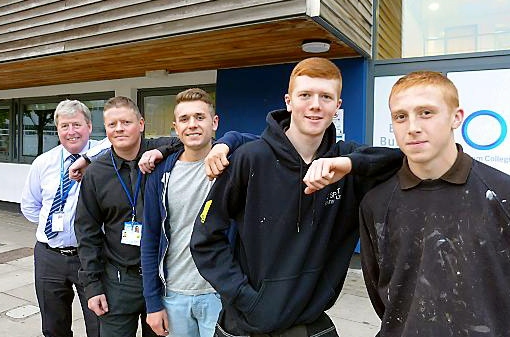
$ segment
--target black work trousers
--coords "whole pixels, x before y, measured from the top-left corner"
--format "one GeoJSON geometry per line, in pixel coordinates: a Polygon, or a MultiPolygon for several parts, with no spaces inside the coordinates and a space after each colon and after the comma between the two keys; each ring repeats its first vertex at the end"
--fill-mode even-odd
{"type": "Polygon", "coordinates": [[[108,304],[108,312],[100,317],[100,326],[101,336],[110,337],[136,337],[139,319],[141,324],[143,337],[158,337],[146,322],[146,308],[143,294],[142,277],[139,268],[117,266],[106,262],[102,280],[105,291],[106,300],[108,304]]]}
{"type": "MultiPolygon", "coordinates": [[[[216,326],[214,337],[337,337],[339,336],[333,323],[327,314],[323,313],[317,320],[309,324],[303,325],[297,325],[282,331],[263,334],[248,334],[240,336],[231,334],[227,332],[218,324],[216,326]]],[[[219,320],[221,323],[222,312],[219,320]]]]}
{"type": "Polygon", "coordinates": [[[80,263],[78,255],[70,256],[66,256],[48,248],[46,244],[37,241],[34,250],[35,280],[36,293],[42,318],[42,332],[45,337],[72,337],[73,333],[71,329],[72,321],[72,304],[74,297],[73,284],[76,289],[79,298],[83,313],[88,337],[99,337],[99,324],[98,319],[94,312],[88,309],[87,300],[85,296],[83,287],[78,279],[78,271],[80,267],[80,263]]]}

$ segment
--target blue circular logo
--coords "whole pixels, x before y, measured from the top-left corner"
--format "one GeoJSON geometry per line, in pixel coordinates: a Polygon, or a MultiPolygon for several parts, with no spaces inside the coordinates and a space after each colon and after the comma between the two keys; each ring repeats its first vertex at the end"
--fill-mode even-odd
{"type": "Polygon", "coordinates": [[[506,137],[507,133],[507,125],[503,117],[499,114],[493,111],[489,110],[480,110],[473,113],[466,118],[463,124],[462,129],[462,135],[464,139],[467,144],[475,149],[480,150],[487,150],[494,149],[502,143],[506,137]],[[489,144],[483,145],[475,143],[469,136],[467,131],[469,123],[473,121],[477,116],[486,116],[493,117],[499,124],[501,128],[501,132],[498,138],[493,142],[489,144]]]}

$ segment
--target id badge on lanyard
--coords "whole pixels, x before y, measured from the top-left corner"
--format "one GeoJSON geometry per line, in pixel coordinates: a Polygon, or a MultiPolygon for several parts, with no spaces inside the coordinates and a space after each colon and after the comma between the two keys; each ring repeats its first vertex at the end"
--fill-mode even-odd
{"type": "Polygon", "coordinates": [[[138,176],[134,196],[131,195],[131,194],[119,173],[114,159],[112,151],[110,153],[114,169],[115,169],[118,178],[126,194],[131,205],[132,211],[132,217],[131,221],[123,222],[123,229],[121,233],[121,243],[129,245],[140,246],[141,240],[142,227],[142,223],[136,221],[136,205],[139,191],[140,191],[141,180],[142,176],[140,171],[138,171],[138,176]]]}
{"type": "Polygon", "coordinates": [[[57,211],[52,214],[52,224],[51,222],[53,232],[60,232],[64,230],[64,212],[62,211],[57,211]]]}
{"type": "Polygon", "coordinates": [[[140,246],[141,240],[142,224],[136,221],[131,221],[127,222],[124,222],[124,229],[122,230],[122,234],[121,243],[130,245],[139,246],[140,246]]]}

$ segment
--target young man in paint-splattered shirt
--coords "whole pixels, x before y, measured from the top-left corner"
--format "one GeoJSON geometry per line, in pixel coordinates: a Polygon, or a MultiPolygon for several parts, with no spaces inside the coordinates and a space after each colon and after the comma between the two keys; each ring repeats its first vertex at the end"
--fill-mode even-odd
{"type": "Polygon", "coordinates": [[[397,143],[406,156],[403,166],[397,174],[368,193],[361,204],[361,251],[364,276],[373,306],[382,320],[379,336],[480,336],[495,337],[510,336],[510,176],[475,160],[463,152],[461,147],[455,143],[453,131],[461,125],[464,111],[460,109],[457,90],[453,83],[442,74],[434,72],[414,72],[403,77],[394,85],[389,99],[393,128],[397,143]]]}

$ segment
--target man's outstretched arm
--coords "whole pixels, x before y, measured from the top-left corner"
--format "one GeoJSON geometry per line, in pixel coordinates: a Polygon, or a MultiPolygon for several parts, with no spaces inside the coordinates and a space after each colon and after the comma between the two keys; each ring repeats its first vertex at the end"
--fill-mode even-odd
{"type": "Polygon", "coordinates": [[[327,158],[320,158],[313,161],[308,170],[303,180],[306,185],[305,193],[310,194],[342,179],[345,175],[350,173],[356,175],[369,178],[371,185],[384,181],[396,173],[402,164],[403,154],[399,149],[380,147],[371,147],[364,145],[360,145],[354,142],[346,143],[342,142],[336,144],[339,157],[327,158]]]}

